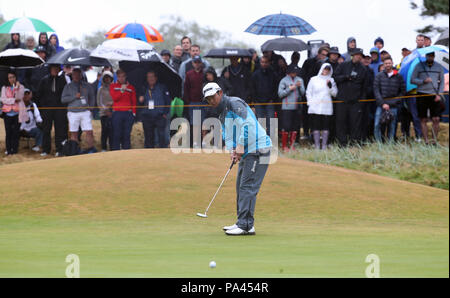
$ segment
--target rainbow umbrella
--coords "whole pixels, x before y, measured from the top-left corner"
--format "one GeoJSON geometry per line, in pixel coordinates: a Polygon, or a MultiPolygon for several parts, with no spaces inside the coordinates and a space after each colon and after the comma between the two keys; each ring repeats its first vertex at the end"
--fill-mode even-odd
{"type": "Polygon", "coordinates": [[[107,39],[113,39],[127,37],[136,39],[151,43],[163,42],[164,40],[162,36],[156,29],[151,26],[137,23],[129,23],[127,24],[121,24],[114,27],[105,34],[107,39]]]}
{"type": "Polygon", "coordinates": [[[6,34],[28,32],[56,32],[52,28],[42,21],[33,18],[21,17],[8,21],[4,23],[0,26],[0,33],[6,34]]]}

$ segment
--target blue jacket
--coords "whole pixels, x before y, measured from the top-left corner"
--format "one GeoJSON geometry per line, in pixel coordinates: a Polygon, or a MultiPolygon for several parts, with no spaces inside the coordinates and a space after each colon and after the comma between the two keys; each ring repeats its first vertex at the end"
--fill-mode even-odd
{"type": "Polygon", "coordinates": [[[53,35],[54,36],[55,36],[57,43],[56,41],[56,46],[54,47],[56,51],[56,53],[58,53],[64,50],[64,47],[61,47],[59,43],[59,39],[57,35],[58,34],[53,34],[51,35],[50,35],[49,39],[51,39],[53,35]]]}
{"type": "Polygon", "coordinates": [[[147,117],[156,117],[161,116],[170,112],[170,105],[171,103],[170,94],[167,88],[164,84],[160,83],[156,83],[156,84],[151,90],[147,83],[142,87],[140,96],[144,96],[144,102],[142,105],[147,107],[142,109],[141,115],[147,117]],[[149,103],[152,99],[154,102],[154,108],[149,110],[149,103]],[[159,106],[165,106],[163,107],[157,107],[159,106]]]}
{"type": "Polygon", "coordinates": [[[219,119],[222,124],[222,132],[227,150],[235,149],[239,145],[244,146],[245,150],[244,157],[251,153],[257,153],[260,149],[264,149],[272,147],[272,143],[270,138],[266,133],[265,129],[260,125],[256,117],[249,106],[242,99],[235,97],[230,97],[223,95],[222,101],[217,109],[220,113],[219,119]]]}
{"type": "Polygon", "coordinates": [[[379,49],[377,47],[373,47],[370,51],[371,54],[375,49],[377,51],[378,55],[378,60],[376,61],[372,61],[372,62],[369,66],[373,72],[375,76],[379,73],[379,65],[382,64],[379,49]]]}

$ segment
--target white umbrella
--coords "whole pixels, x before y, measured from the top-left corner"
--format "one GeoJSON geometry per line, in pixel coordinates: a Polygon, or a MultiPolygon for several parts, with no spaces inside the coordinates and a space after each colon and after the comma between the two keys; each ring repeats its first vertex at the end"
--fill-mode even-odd
{"type": "Polygon", "coordinates": [[[18,68],[30,68],[45,63],[45,61],[40,58],[34,51],[23,49],[17,48],[19,49],[9,49],[4,51],[0,53],[0,66],[4,66],[18,68]]]}
{"type": "Polygon", "coordinates": [[[435,54],[435,61],[440,64],[448,71],[449,71],[449,50],[448,48],[444,46],[438,45],[437,47],[441,48],[447,52],[441,51],[436,51],[435,54]]]}
{"type": "Polygon", "coordinates": [[[157,57],[157,52],[155,51],[153,46],[145,42],[131,38],[124,37],[116,39],[108,40],[104,42],[100,45],[93,51],[90,56],[112,60],[137,62],[146,61],[151,61],[152,56],[156,55],[157,57]]]}

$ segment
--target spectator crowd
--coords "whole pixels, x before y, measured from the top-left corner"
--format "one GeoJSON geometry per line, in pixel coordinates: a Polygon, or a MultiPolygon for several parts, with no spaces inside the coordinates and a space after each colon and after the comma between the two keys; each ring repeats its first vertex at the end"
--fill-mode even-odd
{"type": "MultiPolygon", "coordinates": [[[[394,61],[389,53],[384,48],[384,40],[379,37],[375,39],[373,48],[367,53],[358,47],[355,37],[348,38],[346,52],[341,54],[338,48],[325,43],[300,66],[300,53],[294,51],[290,61],[272,51],[263,52],[261,58],[254,49],[250,49],[251,57],[230,57],[229,64],[222,69],[219,75],[202,55],[201,47],[186,36],[171,51],[166,49],[160,52],[162,58],[182,79],[182,99],[184,103],[183,115],[192,126],[201,125],[204,119],[216,116],[214,110],[203,101],[203,86],[210,82],[216,82],[226,95],[243,99],[253,108],[258,119],[265,119],[268,134],[278,133],[281,138],[281,147],[283,151],[293,150],[300,140],[309,141],[317,150],[325,150],[333,143],[346,146],[372,141],[383,142],[410,137],[410,126],[412,121],[416,142],[435,143],[439,132],[439,124],[445,101],[441,94],[448,91],[448,74],[444,75],[443,67],[435,61],[435,54],[431,51],[426,57],[426,61],[416,65],[410,81],[418,88],[406,93],[406,82],[399,72],[403,59],[411,53],[410,49],[402,48],[402,61],[394,61]],[[270,121],[278,117],[279,131],[270,128],[270,121]],[[433,140],[429,140],[427,121],[431,119],[433,140]],[[397,136],[397,127],[401,123],[401,136],[397,136]],[[200,115],[201,122],[195,121],[194,115],[200,115]]],[[[135,122],[141,122],[144,132],[145,148],[167,148],[170,142],[170,105],[174,97],[155,69],[148,71],[141,85],[133,85],[128,81],[126,72],[119,68],[116,72],[110,67],[103,67],[95,82],[89,84],[85,74],[86,68],[43,64],[31,69],[14,71],[9,69],[1,90],[1,116],[4,120],[6,136],[6,156],[18,153],[20,136],[36,139],[32,149],[44,156],[51,154],[51,133],[54,128],[54,143],[57,156],[67,155],[67,144],[78,147],[83,133],[86,139],[86,149],[78,153],[96,153],[92,120],[101,119],[101,151],[131,149],[131,134],[135,122]]],[[[11,34],[11,41],[4,49],[19,48],[34,50],[44,61],[64,50],[59,44],[58,35],[40,33],[37,44],[32,36],[22,43],[19,34],[11,34]]],[[[420,33],[416,38],[417,48],[431,46],[431,39],[420,33]]],[[[193,147],[201,146],[192,142],[193,147]]]]}

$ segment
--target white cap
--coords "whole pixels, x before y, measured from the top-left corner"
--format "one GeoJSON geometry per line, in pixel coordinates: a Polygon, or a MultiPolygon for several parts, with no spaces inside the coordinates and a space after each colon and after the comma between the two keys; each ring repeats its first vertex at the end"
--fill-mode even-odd
{"type": "Polygon", "coordinates": [[[222,90],[221,89],[217,83],[209,83],[205,85],[203,89],[203,94],[204,98],[206,98],[214,95],[218,92],[222,90]]]}

